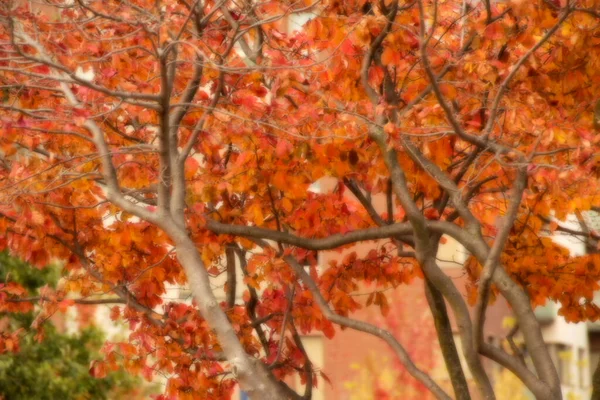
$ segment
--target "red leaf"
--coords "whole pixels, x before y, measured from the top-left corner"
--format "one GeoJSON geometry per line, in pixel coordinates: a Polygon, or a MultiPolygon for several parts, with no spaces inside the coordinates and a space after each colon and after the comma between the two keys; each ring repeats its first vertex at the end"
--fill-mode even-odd
{"type": "Polygon", "coordinates": [[[33,71],[40,74],[49,74],[51,71],[48,65],[41,65],[33,68],[33,71]]]}
{"type": "Polygon", "coordinates": [[[332,339],[333,338],[335,334],[335,330],[333,325],[332,323],[328,321],[324,321],[323,324],[322,331],[324,334],[328,339],[332,339]]]}
{"type": "Polygon", "coordinates": [[[275,151],[275,153],[279,159],[284,158],[293,150],[293,146],[292,145],[289,141],[284,139],[280,139],[277,144],[275,151]]]}
{"type": "Polygon", "coordinates": [[[92,377],[99,379],[106,377],[106,367],[104,362],[96,360],[95,360],[91,362],[89,372],[92,377]]]}

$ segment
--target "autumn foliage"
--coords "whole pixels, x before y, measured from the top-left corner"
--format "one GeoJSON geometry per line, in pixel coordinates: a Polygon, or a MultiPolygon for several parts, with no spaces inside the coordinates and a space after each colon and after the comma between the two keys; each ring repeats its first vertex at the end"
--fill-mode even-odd
{"type": "MultiPolygon", "coordinates": [[[[110,318],[129,323],[129,341],[105,345],[105,358],[92,366],[96,376],[121,366],[150,379],[160,374],[168,377],[164,398],[226,399],[237,384],[255,399],[310,398],[312,384],[320,380],[301,344],[300,335],[319,331],[330,338],[340,326],[385,340],[407,372],[438,398],[450,397],[403,348],[403,338],[352,317],[360,307],[379,307],[384,314],[395,306],[381,289],[363,304],[351,295],[367,284],[384,290],[422,278],[428,286],[429,301],[456,398],[494,398],[494,392],[480,355],[509,369],[540,399],[561,399],[560,384],[531,309],[549,299],[559,302],[568,321],[597,320],[600,310],[591,302],[600,272],[600,254],[575,257],[546,237],[557,230],[582,238],[593,251],[600,236],[586,221],[585,213],[599,207],[600,141],[594,109],[600,96],[600,4],[594,0],[514,0],[505,2],[442,0],[247,1],[47,0],[38,2],[3,0],[0,9],[0,246],[40,268],[57,259],[65,265],[60,287],[24,301],[25,290],[9,279],[0,285],[0,311],[11,312],[38,311],[32,329],[42,329],[45,317],[78,304],[116,304],[110,318]],[[483,340],[487,303],[501,296],[513,309],[532,363],[483,340]],[[440,242],[451,236],[472,255],[464,267],[470,278],[468,302],[438,264],[435,256],[440,242]],[[447,305],[458,323],[462,352],[474,384],[467,390],[453,341],[448,338],[447,305]],[[166,298],[167,287],[188,286],[195,302],[166,298]],[[327,265],[319,265],[319,252],[340,250],[346,255],[327,265]],[[379,241],[365,257],[350,253],[349,245],[379,241]],[[296,394],[286,383],[295,374],[308,383],[306,393],[296,394]],[[310,22],[294,28],[294,17],[310,12],[310,22]],[[578,230],[563,226],[568,215],[579,218],[578,230]],[[386,199],[385,212],[372,205],[376,195],[386,199]],[[318,190],[323,181],[336,181],[334,191],[318,190]],[[214,276],[226,276],[224,287],[211,285],[214,276]]],[[[1,351],[16,351],[21,332],[2,331],[1,351]]]]}

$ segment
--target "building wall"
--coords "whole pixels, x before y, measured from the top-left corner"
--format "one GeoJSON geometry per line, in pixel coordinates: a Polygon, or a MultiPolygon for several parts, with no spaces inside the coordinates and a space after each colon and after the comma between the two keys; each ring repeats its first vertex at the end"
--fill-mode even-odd
{"type": "Polygon", "coordinates": [[[589,360],[590,356],[587,324],[583,323],[568,323],[561,317],[557,315],[553,322],[544,326],[542,332],[545,340],[550,349],[554,361],[559,373],[565,398],[569,396],[580,396],[576,398],[583,400],[589,398],[590,380],[589,360]]]}
{"type": "MultiPolygon", "coordinates": [[[[590,399],[591,383],[591,371],[596,365],[600,352],[600,347],[592,353],[590,349],[590,334],[587,323],[568,323],[557,313],[559,306],[555,304],[549,304],[556,316],[551,324],[545,325],[542,332],[547,343],[551,346],[551,350],[560,373],[564,396],[574,396],[581,400],[590,399]]],[[[582,256],[586,254],[585,242],[580,238],[572,235],[559,232],[555,232],[552,237],[553,241],[569,249],[572,256],[582,256]]],[[[582,214],[590,229],[597,229],[600,222],[597,213],[587,212],[582,214]]],[[[576,215],[569,215],[566,221],[558,222],[562,226],[579,231],[581,227],[576,215]]]]}

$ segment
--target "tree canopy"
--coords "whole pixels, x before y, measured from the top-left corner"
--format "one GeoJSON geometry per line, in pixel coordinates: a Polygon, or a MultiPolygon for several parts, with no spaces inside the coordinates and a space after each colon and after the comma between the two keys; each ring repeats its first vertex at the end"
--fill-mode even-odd
{"type": "MultiPolygon", "coordinates": [[[[135,393],[143,394],[140,382],[122,371],[112,372],[100,380],[89,374],[90,364],[100,357],[99,351],[104,341],[102,330],[90,325],[77,334],[70,335],[59,331],[51,321],[47,320],[43,323],[43,335],[34,335],[30,332],[10,344],[0,356],[0,398],[17,400],[44,399],[63,399],[67,400],[136,398],[135,393]]],[[[10,257],[5,253],[0,253],[0,281],[17,283],[27,290],[29,296],[37,295],[40,288],[47,285],[54,287],[58,280],[57,269],[53,267],[37,270],[25,263],[10,257]]],[[[5,330],[8,326],[12,331],[28,329],[34,320],[34,311],[19,313],[0,313],[0,324],[5,330]]],[[[7,347],[6,339],[3,346],[7,347]]]]}
{"type": "MultiPolygon", "coordinates": [[[[496,398],[481,355],[512,371],[539,399],[561,399],[560,382],[532,309],[550,299],[558,302],[567,321],[596,320],[600,310],[593,302],[600,266],[599,255],[575,256],[546,237],[558,230],[582,238],[593,251],[600,236],[586,221],[584,213],[598,207],[600,88],[600,6],[596,0],[510,0],[506,2],[441,0],[250,1],[46,0],[37,2],[6,0],[0,5],[0,246],[41,268],[54,258],[64,262],[64,285],[41,294],[41,306],[48,315],[65,306],[115,302],[112,318],[128,321],[132,332],[128,342],[109,345],[102,369],[122,365],[151,379],[155,370],[169,375],[165,396],[183,398],[226,398],[236,383],[254,399],[311,398],[311,386],[318,379],[299,340],[302,334],[318,330],[330,337],[336,325],[385,340],[409,374],[441,400],[452,397],[411,358],[396,335],[352,316],[361,305],[350,294],[367,283],[383,289],[423,279],[456,399],[496,398]],[[486,342],[483,333],[488,303],[501,296],[512,306],[531,364],[522,363],[521,356],[486,342]],[[437,248],[448,236],[456,240],[472,255],[464,267],[470,278],[468,300],[436,262],[437,248]],[[351,253],[317,270],[319,251],[345,250],[356,243],[380,241],[366,257],[351,253]],[[463,354],[475,385],[468,389],[449,327],[446,303],[457,320],[463,354]],[[168,285],[188,285],[196,302],[192,304],[163,298],[168,285]],[[284,379],[297,373],[307,384],[305,393],[294,393],[284,379]],[[314,186],[326,179],[337,181],[336,190],[320,192],[314,186]],[[297,14],[312,13],[302,29],[292,29],[297,14]],[[212,288],[210,276],[227,275],[225,288],[212,288]],[[577,217],[581,227],[573,230],[562,223],[569,214],[577,217]],[[383,213],[372,204],[378,194],[387,200],[383,213]],[[239,285],[245,286],[241,300],[234,296],[239,285]]],[[[17,313],[31,307],[21,286],[11,281],[0,288],[0,308],[17,313]]],[[[382,290],[368,303],[386,313],[391,305],[382,290]]],[[[2,349],[7,350],[19,334],[4,331],[2,349]]]]}

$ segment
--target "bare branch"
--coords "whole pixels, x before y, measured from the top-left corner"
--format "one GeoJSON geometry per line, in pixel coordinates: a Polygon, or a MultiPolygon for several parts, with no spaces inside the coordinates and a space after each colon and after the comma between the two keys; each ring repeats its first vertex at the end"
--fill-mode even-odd
{"type": "Polygon", "coordinates": [[[289,233],[257,227],[240,225],[224,224],[211,219],[206,219],[206,228],[216,233],[271,240],[288,244],[311,250],[325,250],[339,247],[361,241],[374,240],[386,238],[398,235],[406,235],[411,233],[412,229],[409,223],[400,223],[374,228],[370,228],[349,232],[345,234],[334,234],[321,239],[310,239],[297,236],[289,233]]]}

